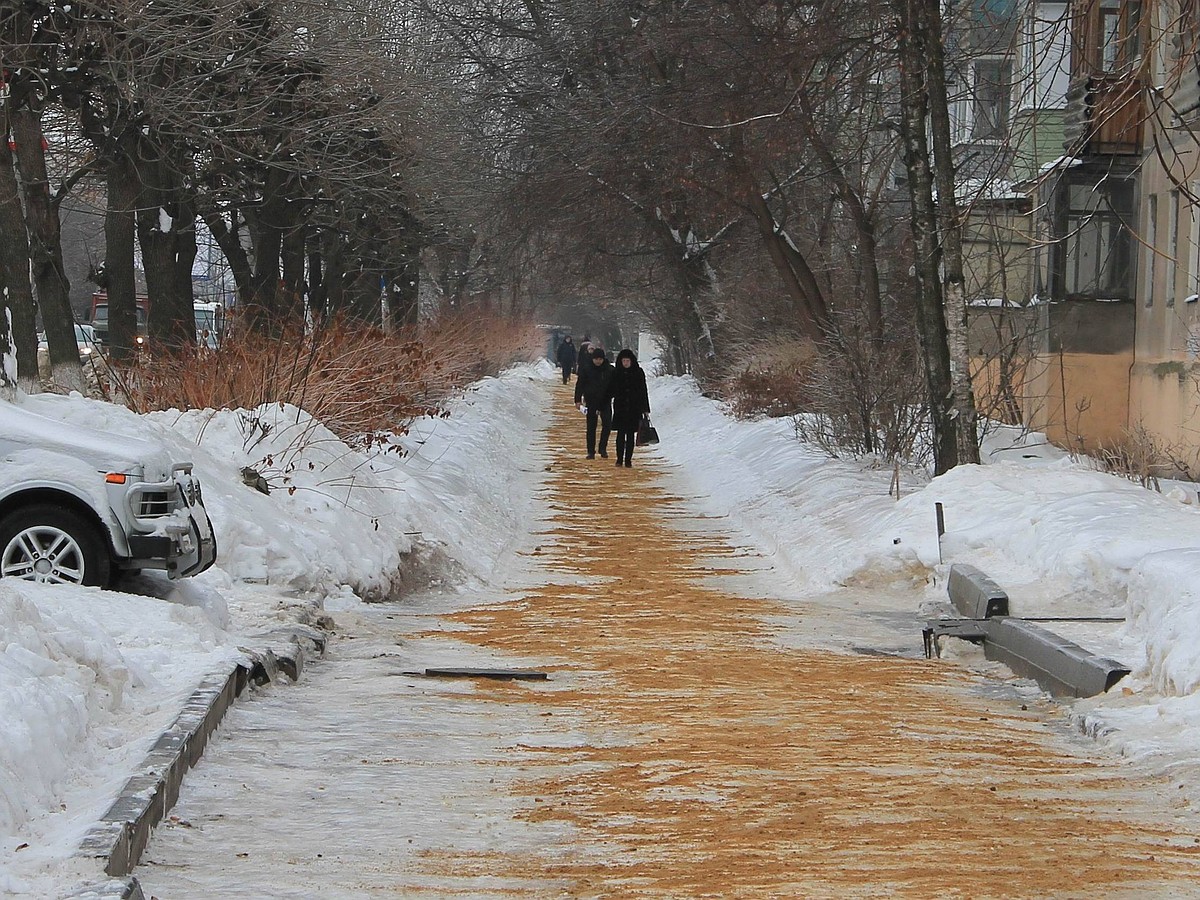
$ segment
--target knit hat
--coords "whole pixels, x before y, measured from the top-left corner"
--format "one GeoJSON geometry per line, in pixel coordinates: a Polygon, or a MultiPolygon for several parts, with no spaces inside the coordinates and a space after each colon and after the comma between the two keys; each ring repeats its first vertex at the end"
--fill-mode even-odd
{"type": "Polygon", "coordinates": [[[603,350],[599,348],[595,348],[597,349],[593,349],[591,355],[593,359],[605,359],[605,354],[603,350]]]}

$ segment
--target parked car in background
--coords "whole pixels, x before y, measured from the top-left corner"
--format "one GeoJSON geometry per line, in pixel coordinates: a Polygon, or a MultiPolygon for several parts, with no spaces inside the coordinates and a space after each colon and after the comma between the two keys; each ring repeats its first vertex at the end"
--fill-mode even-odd
{"type": "Polygon", "coordinates": [[[194,316],[198,347],[214,350],[218,348],[223,340],[225,329],[225,310],[223,304],[216,302],[204,302],[196,301],[194,305],[194,316]]]}
{"type": "MultiPolygon", "coordinates": [[[[100,365],[104,363],[103,351],[91,325],[76,323],[74,327],[80,360],[85,366],[92,365],[100,365]]],[[[47,336],[42,332],[38,332],[37,356],[39,375],[43,378],[48,379],[52,376],[50,364],[47,336]]]]}
{"type": "MultiPolygon", "coordinates": [[[[99,342],[94,329],[91,325],[76,322],[74,326],[76,340],[81,361],[86,362],[89,357],[99,353],[100,349],[99,342]]],[[[38,346],[39,352],[48,350],[48,342],[44,332],[38,332],[38,346]]]]}
{"type": "Polygon", "coordinates": [[[40,582],[108,586],[125,570],[159,569],[172,578],[194,575],[210,567],[216,559],[216,542],[198,481],[192,474],[192,463],[174,458],[159,442],[101,433],[32,412],[21,402],[0,401],[0,576],[40,582]]]}
{"type": "MultiPolygon", "coordinates": [[[[107,345],[109,341],[109,313],[107,292],[99,291],[92,294],[91,306],[86,320],[93,328],[98,342],[107,345]]],[[[148,332],[148,318],[150,301],[148,296],[139,296],[135,298],[137,324],[135,341],[139,347],[146,344],[148,332]]]]}

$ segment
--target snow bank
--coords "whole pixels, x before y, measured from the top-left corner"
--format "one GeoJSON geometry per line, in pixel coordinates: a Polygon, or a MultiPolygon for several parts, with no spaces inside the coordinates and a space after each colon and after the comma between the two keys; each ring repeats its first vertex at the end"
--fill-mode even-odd
{"type": "MultiPolygon", "coordinates": [[[[679,464],[712,515],[727,515],[800,585],[813,589],[865,579],[909,578],[922,572],[937,582],[945,571],[941,561],[977,564],[1007,588],[1017,615],[1128,615],[1126,635],[1145,647],[1145,670],[1139,674],[1165,694],[1194,694],[1200,687],[1200,582],[1200,510],[1092,468],[1032,441],[1010,441],[1000,434],[987,443],[990,465],[959,467],[931,482],[909,472],[902,475],[902,500],[887,494],[892,474],[859,462],[838,461],[797,442],[788,420],[736,421],[725,415],[718,404],[701,396],[690,378],[653,378],[651,398],[665,456],[679,464]],[[945,509],[946,531],[939,554],[935,508],[940,501],[945,509]]],[[[945,596],[941,584],[930,588],[930,597],[945,596]]]]}
{"type": "MultiPolygon", "coordinates": [[[[218,569],[235,581],[270,585],[287,590],[329,595],[347,586],[360,596],[374,599],[392,594],[403,580],[415,542],[436,546],[448,558],[473,573],[484,575],[504,544],[504,501],[510,486],[505,470],[527,445],[544,412],[540,383],[547,375],[548,364],[518,367],[498,378],[485,378],[446,405],[447,417],[416,421],[410,434],[368,451],[351,448],[300,409],[277,403],[252,411],[169,411],[140,416],[124,408],[73,397],[42,395],[28,398],[25,406],[43,415],[112,434],[151,438],[168,446],[177,459],[193,460],[218,541],[218,569]],[[267,495],[244,483],[243,468],[261,473],[272,488],[267,495]]],[[[223,584],[221,573],[204,573],[197,581],[223,584]]]]}
{"type": "Polygon", "coordinates": [[[1144,636],[1146,644],[1146,675],[1156,690],[1165,695],[1192,695],[1200,689],[1200,549],[1194,548],[1148,553],[1133,567],[1129,578],[1128,626],[1131,631],[1144,636]]]}

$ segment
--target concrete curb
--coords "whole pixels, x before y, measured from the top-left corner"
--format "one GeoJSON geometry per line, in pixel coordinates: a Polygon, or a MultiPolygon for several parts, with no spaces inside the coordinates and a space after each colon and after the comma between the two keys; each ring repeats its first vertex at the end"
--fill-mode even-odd
{"type": "Polygon", "coordinates": [[[184,776],[200,760],[209,739],[233,704],[249,685],[271,683],[282,673],[297,681],[309,659],[323,656],[327,635],[316,629],[299,624],[264,635],[264,645],[256,650],[241,649],[245,657],[234,663],[226,673],[206,678],[188,700],[172,726],[163,732],[98,824],[85,836],[78,855],[102,861],[104,873],[114,879],[70,894],[77,900],[145,900],[136,878],[128,877],[140,860],[154,828],[176,803],[184,776]]]}

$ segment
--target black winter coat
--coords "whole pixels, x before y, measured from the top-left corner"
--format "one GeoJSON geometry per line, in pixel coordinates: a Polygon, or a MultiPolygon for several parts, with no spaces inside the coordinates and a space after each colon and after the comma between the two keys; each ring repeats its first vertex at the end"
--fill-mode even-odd
{"type": "Polygon", "coordinates": [[[577,350],[574,344],[564,341],[559,344],[556,355],[557,361],[560,367],[573,371],[575,366],[577,355],[577,350]]]}
{"type": "Polygon", "coordinates": [[[580,369],[575,388],[575,401],[577,405],[582,397],[589,409],[602,409],[610,400],[610,387],[614,372],[613,365],[606,360],[601,366],[597,367],[591,360],[580,362],[580,369]]]}
{"type": "Polygon", "coordinates": [[[648,414],[650,409],[645,371],[635,362],[627,369],[619,361],[614,370],[609,389],[609,393],[613,406],[613,428],[619,430],[631,430],[639,427],[643,415],[648,414]]]}

